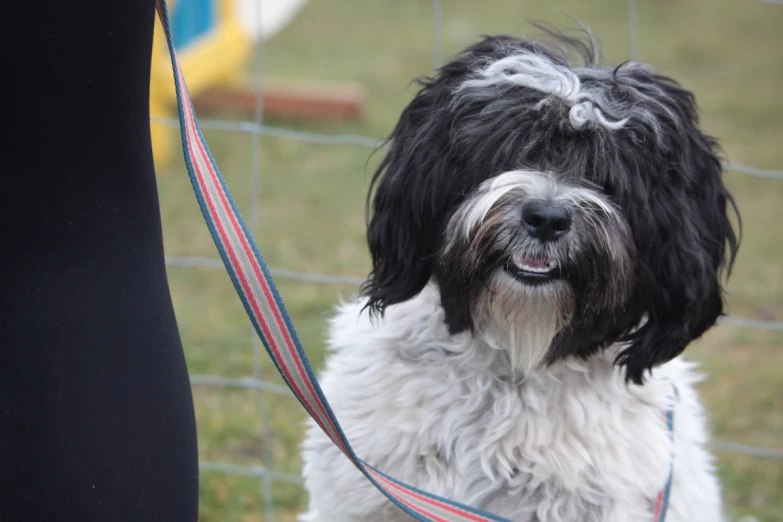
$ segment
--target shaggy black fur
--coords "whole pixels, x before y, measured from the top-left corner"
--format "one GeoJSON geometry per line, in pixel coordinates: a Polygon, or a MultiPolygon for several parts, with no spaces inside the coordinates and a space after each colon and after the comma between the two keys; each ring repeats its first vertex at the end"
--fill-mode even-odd
{"type": "MultiPolygon", "coordinates": [[[[464,260],[443,256],[449,220],[457,209],[485,180],[511,170],[526,169],[553,173],[561,183],[594,187],[618,208],[631,235],[627,250],[632,263],[627,282],[629,289],[621,306],[597,299],[595,281],[602,281],[601,266],[609,268],[599,252],[587,253],[588,265],[567,267],[564,276],[573,286],[575,304],[572,324],[558,335],[550,351],[549,363],[570,355],[587,356],[616,341],[632,343],[616,361],[625,366],[627,379],[642,384],[644,372],[673,358],[715,323],[723,308],[721,281],[724,269],[730,271],[739,243],[727,214],[729,205],[736,214],[735,204],[721,180],[722,171],[717,140],[701,132],[693,94],[673,80],[633,63],[610,69],[596,65],[594,47],[553,32],[560,44],[583,55],[586,66],[574,69],[585,88],[601,89],[611,108],[631,115],[625,127],[615,130],[594,126],[576,130],[568,121],[568,107],[557,99],[541,110],[542,92],[518,85],[493,88],[469,95],[454,94],[481,66],[519,52],[534,52],[562,65],[568,65],[566,52],[541,43],[504,36],[486,37],[443,66],[434,77],[420,80],[421,89],[403,112],[390,138],[390,147],[373,179],[374,197],[367,235],[374,268],[363,289],[373,312],[382,314],[386,306],[414,298],[432,278],[439,284],[450,330],[453,334],[473,327],[467,296],[476,296],[475,288],[486,283],[481,277],[462,278],[464,260]]],[[[481,267],[496,269],[498,259],[485,259],[481,267]]]]}

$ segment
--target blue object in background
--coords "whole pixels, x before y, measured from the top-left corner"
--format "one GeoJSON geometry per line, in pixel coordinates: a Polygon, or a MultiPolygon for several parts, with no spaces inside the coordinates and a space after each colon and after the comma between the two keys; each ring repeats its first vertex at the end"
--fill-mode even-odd
{"type": "Polygon", "coordinates": [[[209,32],[216,24],[216,8],[214,0],[177,0],[174,7],[174,12],[171,19],[172,25],[172,33],[174,44],[176,48],[182,48],[186,46],[209,32]]]}

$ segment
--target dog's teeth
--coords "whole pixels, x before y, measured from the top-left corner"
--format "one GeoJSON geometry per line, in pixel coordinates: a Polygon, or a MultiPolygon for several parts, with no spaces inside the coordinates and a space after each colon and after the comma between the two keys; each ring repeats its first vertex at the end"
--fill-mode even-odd
{"type": "Polygon", "coordinates": [[[548,272],[552,269],[548,266],[544,267],[540,267],[534,268],[524,264],[519,267],[526,271],[540,273],[544,273],[548,272]]]}
{"type": "Polygon", "coordinates": [[[512,260],[514,265],[520,270],[526,272],[544,274],[550,273],[554,268],[551,262],[547,260],[533,258],[533,259],[522,257],[518,257],[512,260]]]}
{"type": "Polygon", "coordinates": [[[544,265],[538,264],[538,266],[531,266],[525,263],[519,262],[515,262],[518,268],[524,271],[535,273],[547,273],[551,271],[552,267],[550,263],[542,264],[544,265]]]}

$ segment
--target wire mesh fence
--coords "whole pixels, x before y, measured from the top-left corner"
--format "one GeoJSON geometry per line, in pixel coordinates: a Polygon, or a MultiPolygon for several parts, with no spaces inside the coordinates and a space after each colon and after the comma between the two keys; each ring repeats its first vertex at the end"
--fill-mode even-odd
{"type": "MultiPolygon", "coordinates": [[[[271,126],[264,123],[263,112],[264,69],[265,51],[261,41],[255,54],[257,76],[255,80],[256,102],[252,121],[234,121],[210,119],[200,119],[200,128],[250,136],[252,140],[251,151],[249,225],[255,234],[259,222],[261,191],[261,136],[334,146],[357,146],[375,149],[383,143],[379,138],[350,134],[321,134],[271,126]]],[[[191,375],[191,382],[194,387],[213,387],[252,390],[257,392],[257,408],[263,438],[268,439],[271,428],[263,392],[281,396],[293,396],[285,386],[270,382],[265,372],[274,372],[274,368],[264,362],[266,357],[262,346],[254,331],[248,325],[248,334],[253,352],[253,365],[251,375],[239,378],[216,375],[191,375]]],[[[244,466],[215,461],[200,461],[200,470],[260,479],[264,513],[267,521],[272,521],[274,516],[273,483],[301,484],[299,475],[276,471],[274,459],[269,450],[265,449],[262,456],[263,466],[244,466]]],[[[297,271],[282,267],[270,267],[274,278],[294,281],[304,284],[333,285],[360,285],[363,277],[297,271]]],[[[750,446],[728,441],[713,441],[713,449],[739,453],[758,458],[783,459],[783,450],[750,446]]],[[[432,64],[436,69],[442,62],[442,8],[440,0],[432,0],[432,64]]],[[[166,263],[172,267],[191,267],[224,270],[223,262],[217,257],[167,256],[166,263]]],[[[783,332],[783,321],[763,321],[727,315],[720,322],[730,327],[783,332]]],[[[783,170],[771,170],[738,163],[725,163],[726,170],[754,177],[783,181],[783,170]]],[[[638,55],[637,9],[636,0],[627,0],[629,32],[629,56],[633,60],[638,55]]],[[[175,119],[152,118],[151,123],[177,128],[179,124],[175,119]]],[[[261,2],[255,1],[257,21],[259,25],[262,15],[261,2]]],[[[765,3],[776,4],[783,3],[777,0],[758,0],[765,3]]]]}

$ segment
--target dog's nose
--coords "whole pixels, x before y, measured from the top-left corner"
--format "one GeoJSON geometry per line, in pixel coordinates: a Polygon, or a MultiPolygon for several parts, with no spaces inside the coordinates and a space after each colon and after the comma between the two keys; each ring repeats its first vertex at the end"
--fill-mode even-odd
{"type": "Polygon", "coordinates": [[[523,220],[530,234],[534,237],[542,241],[550,241],[559,238],[569,230],[572,221],[571,212],[565,207],[550,202],[542,201],[529,203],[523,211],[523,220]]]}

